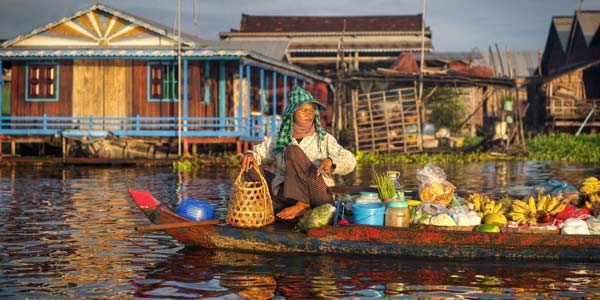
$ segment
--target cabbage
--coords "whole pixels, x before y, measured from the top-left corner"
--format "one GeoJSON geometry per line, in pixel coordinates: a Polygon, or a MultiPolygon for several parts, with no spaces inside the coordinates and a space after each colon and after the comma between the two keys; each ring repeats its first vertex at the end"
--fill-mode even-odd
{"type": "Polygon", "coordinates": [[[316,228],[328,225],[331,221],[334,215],[336,208],[332,205],[327,203],[319,206],[311,210],[302,217],[299,222],[295,226],[297,230],[302,230],[306,231],[312,228],[316,228]]]}

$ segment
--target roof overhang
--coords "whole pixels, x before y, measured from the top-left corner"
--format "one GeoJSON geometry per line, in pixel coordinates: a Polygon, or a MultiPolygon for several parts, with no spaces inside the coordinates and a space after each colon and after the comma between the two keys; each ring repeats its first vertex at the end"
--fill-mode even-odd
{"type": "MultiPolygon", "coordinates": [[[[246,37],[250,36],[255,37],[298,37],[321,36],[342,36],[340,35],[349,36],[408,36],[421,35],[421,31],[358,31],[348,32],[336,31],[334,32],[220,32],[219,35],[221,38],[246,37]]],[[[431,30],[425,30],[425,36],[431,36],[431,30]]]]}
{"type": "MultiPolygon", "coordinates": [[[[102,50],[90,49],[68,50],[40,50],[32,49],[24,50],[12,49],[10,50],[0,49],[0,60],[45,60],[52,59],[56,60],[63,59],[115,59],[120,58],[145,60],[149,59],[172,60],[177,59],[178,55],[178,50],[102,50]]],[[[181,57],[190,60],[240,60],[247,64],[253,64],[268,69],[274,70],[283,73],[294,73],[299,77],[310,81],[317,80],[329,83],[330,80],[315,73],[285,62],[274,59],[253,51],[233,50],[215,50],[187,49],[182,51],[181,57]]]]}

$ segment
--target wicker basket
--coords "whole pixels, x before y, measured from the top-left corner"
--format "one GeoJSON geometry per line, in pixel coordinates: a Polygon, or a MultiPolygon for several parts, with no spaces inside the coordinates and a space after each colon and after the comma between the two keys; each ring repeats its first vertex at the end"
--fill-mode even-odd
{"type": "Polygon", "coordinates": [[[232,193],[228,205],[228,210],[226,222],[232,226],[246,228],[259,228],[270,224],[275,221],[273,207],[268,186],[262,174],[254,164],[254,168],[260,178],[260,181],[252,182],[246,182],[242,181],[243,170],[241,170],[234,183],[232,193]]]}

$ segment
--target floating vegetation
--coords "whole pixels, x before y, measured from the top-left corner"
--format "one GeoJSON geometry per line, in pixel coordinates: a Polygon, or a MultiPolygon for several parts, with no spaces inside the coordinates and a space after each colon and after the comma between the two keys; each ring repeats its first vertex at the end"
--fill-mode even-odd
{"type": "Polygon", "coordinates": [[[188,172],[208,167],[235,167],[240,165],[240,157],[238,154],[230,152],[225,152],[221,153],[199,154],[197,155],[184,158],[177,161],[173,162],[173,170],[176,172],[188,172]]]}
{"type": "MultiPolygon", "coordinates": [[[[427,163],[440,164],[450,163],[461,164],[473,162],[497,161],[547,160],[560,161],[594,163],[600,162],[600,135],[594,134],[577,136],[566,134],[552,134],[548,135],[539,135],[528,141],[528,155],[518,154],[513,155],[493,152],[480,152],[422,153],[411,154],[397,153],[365,153],[358,150],[355,155],[359,164],[370,165],[423,164],[427,163]]],[[[238,154],[230,152],[216,153],[202,154],[182,159],[173,163],[173,169],[177,172],[187,172],[206,167],[239,167],[240,159],[238,154]]],[[[474,145],[482,141],[481,137],[465,138],[465,145],[474,145]]]]}
{"type": "Polygon", "coordinates": [[[492,161],[503,161],[510,160],[514,161],[525,160],[548,160],[591,163],[600,162],[600,135],[583,135],[577,136],[566,134],[560,134],[556,135],[539,135],[530,140],[527,145],[529,150],[528,155],[516,154],[512,155],[508,154],[491,152],[475,152],[465,153],[461,152],[443,153],[418,153],[414,154],[392,153],[366,153],[359,151],[356,154],[357,160],[362,164],[388,165],[401,164],[422,164],[430,162],[434,164],[455,163],[460,164],[473,162],[492,161]]]}
{"type": "Polygon", "coordinates": [[[596,134],[582,135],[577,136],[566,134],[556,134],[554,135],[539,135],[528,142],[528,147],[531,152],[528,159],[535,160],[550,160],[576,162],[600,162],[600,135],[596,134]]]}

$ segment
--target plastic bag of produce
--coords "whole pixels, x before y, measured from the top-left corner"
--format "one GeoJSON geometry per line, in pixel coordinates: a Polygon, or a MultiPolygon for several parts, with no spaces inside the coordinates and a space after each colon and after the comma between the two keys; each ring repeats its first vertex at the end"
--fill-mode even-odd
{"type": "Polygon", "coordinates": [[[333,205],[329,204],[323,204],[311,210],[304,215],[299,221],[296,225],[296,230],[301,230],[306,231],[312,228],[316,228],[328,225],[332,220],[336,209],[333,205]]]}
{"type": "Polygon", "coordinates": [[[441,215],[434,216],[431,218],[430,223],[431,225],[442,226],[455,226],[457,225],[455,221],[447,214],[439,214],[441,215]]]}
{"type": "Polygon", "coordinates": [[[588,228],[591,234],[600,234],[600,218],[590,217],[589,217],[586,222],[588,226],[588,228]]]}
{"type": "Polygon", "coordinates": [[[580,219],[576,218],[570,218],[566,220],[565,221],[561,230],[561,234],[579,234],[586,235],[590,234],[590,232],[588,228],[588,224],[584,221],[580,219]]]}
{"type": "Polygon", "coordinates": [[[416,177],[421,183],[419,187],[419,197],[422,202],[431,202],[443,205],[448,206],[452,200],[455,187],[451,183],[447,181],[445,172],[440,168],[428,163],[423,168],[416,171],[416,177]]]}
{"type": "Polygon", "coordinates": [[[576,203],[580,196],[579,190],[574,186],[570,185],[566,182],[559,181],[555,179],[551,179],[546,182],[541,183],[533,188],[533,195],[539,196],[537,195],[543,196],[549,194],[553,197],[557,197],[561,203],[576,203]]]}

